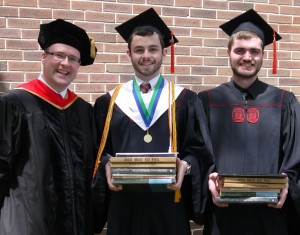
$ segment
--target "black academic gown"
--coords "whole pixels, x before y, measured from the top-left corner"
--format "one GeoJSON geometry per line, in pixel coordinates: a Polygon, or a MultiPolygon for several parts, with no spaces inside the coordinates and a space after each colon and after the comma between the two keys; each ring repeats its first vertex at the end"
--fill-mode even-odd
{"type": "Polygon", "coordinates": [[[33,88],[34,92],[21,89],[10,91],[0,96],[0,200],[1,204],[0,225],[0,235],[93,235],[93,224],[90,186],[92,177],[95,149],[93,145],[93,133],[92,106],[79,97],[74,97],[64,108],[55,103],[59,97],[55,101],[54,96],[60,96],[35,79],[26,89],[33,88]],[[48,100],[43,96],[47,94],[54,99],[48,100]]]}
{"type": "Polygon", "coordinates": [[[237,206],[231,205],[227,208],[219,208],[212,205],[208,212],[209,218],[205,224],[205,234],[222,235],[269,235],[300,234],[294,231],[297,226],[290,220],[298,221],[296,211],[300,212],[299,178],[300,166],[299,148],[300,120],[299,104],[293,94],[256,80],[249,90],[250,98],[245,102],[240,90],[232,81],[211,90],[202,92],[198,95],[202,100],[206,111],[210,129],[216,164],[216,172],[226,174],[269,174],[286,173],[289,178],[289,193],[283,209],[270,208],[264,205],[248,206],[237,206]]]}
{"type": "MultiPolygon", "coordinates": [[[[184,89],[176,99],[177,135],[179,158],[188,160],[192,166],[192,175],[185,177],[181,191],[182,197],[179,203],[174,203],[174,192],[154,192],[146,190],[145,192],[133,192],[129,190],[125,190],[117,192],[110,192],[106,188],[106,192],[111,194],[109,198],[103,193],[104,188],[107,187],[106,182],[103,178],[104,174],[104,166],[108,160],[103,156],[102,161],[93,184],[95,209],[96,213],[95,220],[96,228],[96,232],[101,231],[106,221],[106,215],[103,215],[104,210],[103,205],[106,196],[108,209],[107,222],[107,235],[185,235],[190,233],[189,219],[192,219],[199,223],[203,220],[202,215],[208,194],[207,185],[208,174],[213,168],[212,150],[205,116],[202,106],[194,92],[184,89]]],[[[145,143],[143,139],[146,132],[142,129],[131,119],[115,104],[108,137],[104,153],[113,156],[119,152],[168,152],[169,146],[168,112],[164,112],[154,124],[150,127],[149,132],[154,139],[149,143],[145,143]]],[[[111,96],[109,93],[97,99],[94,108],[96,124],[98,133],[102,133],[104,123],[111,96]]],[[[160,101],[167,102],[166,97],[161,97],[160,101]]]]}

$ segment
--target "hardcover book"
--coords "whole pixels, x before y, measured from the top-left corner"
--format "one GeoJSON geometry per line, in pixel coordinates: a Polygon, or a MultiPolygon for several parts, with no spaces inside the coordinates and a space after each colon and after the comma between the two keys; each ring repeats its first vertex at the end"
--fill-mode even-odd
{"type": "Polygon", "coordinates": [[[235,197],[231,198],[227,197],[217,197],[216,200],[216,202],[221,203],[238,204],[276,204],[278,201],[278,197],[235,197]]]}

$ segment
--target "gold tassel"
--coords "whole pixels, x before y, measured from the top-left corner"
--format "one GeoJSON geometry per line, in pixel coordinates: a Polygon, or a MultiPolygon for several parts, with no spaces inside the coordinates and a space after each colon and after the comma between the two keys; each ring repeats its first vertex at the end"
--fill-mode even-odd
{"type": "Polygon", "coordinates": [[[90,57],[94,59],[96,56],[96,48],[95,43],[93,38],[89,37],[90,43],[90,57]]]}

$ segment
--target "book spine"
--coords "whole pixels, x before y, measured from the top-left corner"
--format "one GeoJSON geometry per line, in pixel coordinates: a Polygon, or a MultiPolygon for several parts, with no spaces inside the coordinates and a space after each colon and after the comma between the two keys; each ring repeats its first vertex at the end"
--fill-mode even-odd
{"type": "Polygon", "coordinates": [[[176,163],[176,158],[174,157],[112,157],[110,160],[111,163],[176,163]]]}
{"type": "Polygon", "coordinates": [[[256,204],[263,203],[277,203],[278,201],[278,197],[242,197],[230,198],[224,197],[226,198],[221,197],[217,197],[216,200],[216,202],[221,203],[237,203],[241,204],[248,203],[252,203],[256,204]]]}
{"type": "Polygon", "coordinates": [[[226,177],[220,180],[225,183],[286,183],[286,178],[239,178],[237,177],[235,178],[226,177]]]}
{"type": "Polygon", "coordinates": [[[111,163],[111,168],[174,168],[174,169],[176,168],[176,164],[174,163],[142,163],[144,164],[138,163],[127,163],[129,164],[123,163],[111,163]]]}
{"type": "Polygon", "coordinates": [[[124,179],[128,178],[129,179],[134,178],[138,179],[139,178],[169,178],[173,177],[173,178],[177,175],[171,174],[173,175],[152,175],[148,174],[150,175],[136,174],[112,174],[112,178],[115,179],[124,179]]]}
{"type": "Polygon", "coordinates": [[[166,152],[162,152],[160,153],[116,153],[115,157],[172,157],[176,158],[178,154],[177,152],[175,153],[166,152]]]}
{"type": "Polygon", "coordinates": [[[128,168],[130,169],[122,168],[112,168],[111,171],[112,174],[176,174],[176,169],[172,168],[164,168],[158,169],[160,168],[140,168],[142,169],[134,168],[128,168]]]}
{"type": "Polygon", "coordinates": [[[274,192],[222,192],[221,190],[220,195],[222,197],[277,197],[281,194],[274,192]]]}
{"type": "Polygon", "coordinates": [[[272,184],[256,183],[225,183],[221,186],[224,187],[229,187],[246,188],[244,187],[251,188],[284,188],[285,186],[285,184],[272,184]]]}
{"type": "Polygon", "coordinates": [[[170,184],[175,182],[175,178],[157,178],[144,179],[146,178],[141,178],[137,179],[112,179],[112,183],[115,184],[170,184]]]}

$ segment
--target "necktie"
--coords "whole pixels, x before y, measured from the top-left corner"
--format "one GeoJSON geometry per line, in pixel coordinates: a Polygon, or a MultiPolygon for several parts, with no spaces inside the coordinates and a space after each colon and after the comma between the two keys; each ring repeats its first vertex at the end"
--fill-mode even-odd
{"type": "Polygon", "coordinates": [[[151,87],[150,83],[146,82],[144,82],[140,85],[140,89],[142,93],[146,93],[150,90],[148,89],[151,89],[151,87]]]}

